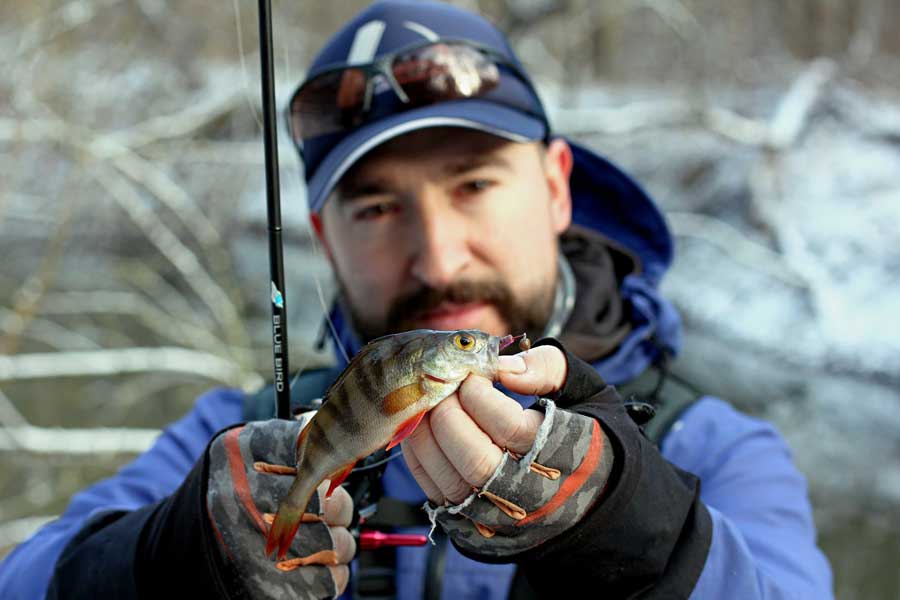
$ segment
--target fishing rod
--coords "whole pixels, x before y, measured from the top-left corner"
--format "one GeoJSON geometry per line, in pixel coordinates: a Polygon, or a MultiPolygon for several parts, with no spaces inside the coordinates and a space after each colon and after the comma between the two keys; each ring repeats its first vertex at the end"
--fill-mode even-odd
{"type": "MultiPolygon", "coordinates": [[[[273,357],[274,361],[274,387],[277,418],[291,419],[290,398],[290,384],[288,360],[288,343],[283,260],[283,251],[278,168],[276,115],[275,104],[271,8],[269,0],[259,0],[260,54],[267,199],[268,237],[271,284],[273,357]]],[[[385,466],[389,459],[379,455],[367,457],[361,481],[352,495],[354,500],[353,528],[358,550],[372,550],[383,547],[410,546],[424,545],[427,541],[427,536],[389,533],[371,530],[361,531],[360,527],[367,515],[361,514],[360,506],[370,509],[376,506],[381,493],[375,489],[385,466]]]]}
{"type": "Polygon", "coordinates": [[[269,0],[259,0],[259,17],[263,126],[267,199],[268,244],[270,268],[270,296],[272,307],[272,331],[275,405],[277,418],[291,419],[288,349],[288,328],[285,295],[281,214],[278,166],[276,114],[275,100],[271,8],[269,0]]]}

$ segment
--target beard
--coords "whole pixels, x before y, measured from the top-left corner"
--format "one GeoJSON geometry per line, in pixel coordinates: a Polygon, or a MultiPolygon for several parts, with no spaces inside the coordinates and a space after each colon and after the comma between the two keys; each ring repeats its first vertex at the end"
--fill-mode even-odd
{"type": "Polygon", "coordinates": [[[548,290],[540,290],[521,298],[516,298],[509,286],[500,280],[473,280],[463,279],[440,288],[425,286],[399,297],[392,302],[384,321],[364,317],[356,307],[350,304],[343,281],[339,282],[344,305],[356,331],[364,343],[381,336],[406,331],[417,328],[417,322],[429,312],[446,303],[458,304],[485,303],[494,307],[509,329],[508,333],[530,333],[534,336],[540,336],[550,318],[555,294],[555,286],[548,286],[548,290]]]}

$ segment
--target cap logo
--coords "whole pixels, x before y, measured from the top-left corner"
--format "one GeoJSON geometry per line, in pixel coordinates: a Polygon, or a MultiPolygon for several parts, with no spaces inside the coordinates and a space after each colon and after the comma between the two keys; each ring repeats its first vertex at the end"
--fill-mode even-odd
{"type": "Polygon", "coordinates": [[[437,41],[441,38],[437,33],[423,25],[415,22],[407,21],[402,25],[406,28],[420,35],[430,41],[437,41]]]}
{"type": "Polygon", "coordinates": [[[386,26],[384,21],[377,20],[368,22],[360,27],[356,32],[347,58],[347,63],[351,65],[370,63],[375,57],[386,26]]]}
{"type": "MultiPolygon", "coordinates": [[[[356,65],[370,63],[375,57],[386,28],[386,22],[379,20],[374,20],[366,23],[357,29],[347,57],[347,65],[356,65]]],[[[429,41],[436,41],[441,38],[437,33],[422,24],[410,21],[405,21],[402,26],[418,34],[429,41]]]]}

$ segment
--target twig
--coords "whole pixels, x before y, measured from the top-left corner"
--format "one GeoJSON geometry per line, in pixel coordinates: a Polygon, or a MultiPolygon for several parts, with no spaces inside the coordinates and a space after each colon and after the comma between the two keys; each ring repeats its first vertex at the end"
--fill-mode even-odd
{"type": "Polygon", "coordinates": [[[57,518],[56,516],[32,516],[5,522],[0,525],[0,548],[10,547],[19,544],[27,539],[40,528],[57,518]]]}
{"type": "Polygon", "coordinates": [[[0,381],[7,381],[79,376],[103,376],[145,372],[171,372],[192,374],[244,389],[254,389],[264,381],[258,374],[245,370],[236,362],[205,352],[174,347],[138,347],[92,351],[40,353],[0,356],[0,381]]]}
{"type": "Polygon", "coordinates": [[[118,315],[131,317],[160,336],[171,340],[181,345],[215,352],[227,347],[223,341],[204,327],[197,326],[186,320],[177,318],[173,315],[158,308],[137,294],[129,292],[107,291],[95,292],[68,292],[55,294],[44,301],[42,309],[45,314],[69,315],[85,315],[89,314],[118,315]]]}
{"type": "Polygon", "coordinates": [[[34,49],[58,36],[73,30],[91,21],[99,12],[119,2],[119,0],[105,0],[92,2],[85,0],[75,0],[66,4],[49,14],[43,16],[22,28],[23,32],[18,47],[12,55],[16,58],[20,58],[22,54],[29,52],[34,49]]]}
{"type": "Polygon", "coordinates": [[[145,374],[136,374],[127,378],[127,380],[116,386],[111,396],[114,400],[114,408],[117,414],[123,415],[123,419],[132,411],[134,406],[146,400],[150,401],[163,397],[163,392],[172,388],[187,384],[196,384],[196,378],[189,374],[155,373],[147,373],[145,374]]]}
{"type": "Polygon", "coordinates": [[[807,289],[808,283],[803,275],[786,263],[781,255],[749,239],[736,228],[725,222],[702,214],[676,211],[670,211],[665,214],[675,236],[689,237],[705,241],[718,247],[734,260],[767,275],[775,278],[793,287],[807,289]]]}
{"type": "Polygon", "coordinates": [[[139,148],[168,139],[185,138],[235,110],[243,99],[243,94],[230,90],[221,96],[206,92],[202,93],[200,102],[189,102],[186,109],[174,114],[156,116],[127,129],[106,134],[105,138],[109,143],[105,151],[112,153],[105,158],[113,158],[123,151],[132,152],[139,148]]]}
{"type": "Polygon", "coordinates": [[[231,303],[223,290],[203,267],[197,257],[145,204],[129,182],[105,165],[99,164],[92,171],[93,176],[103,185],[120,206],[157,249],[181,274],[190,288],[201,298],[217,318],[222,327],[227,339],[239,346],[246,346],[245,336],[239,333],[244,330],[237,308],[231,303]]]}
{"type": "Polygon", "coordinates": [[[12,434],[15,443],[4,442],[0,437],[0,451],[18,451],[41,454],[92,455],[107,453],[141,453],[148,449],[160,434],[160,430],[139,428],[61,428],[55,427],[47,428],[28,425],[11,427],[3,427],[4,432],[12,434]]]}
{"type": "Polygon", "coordinates": [[[685,40],[690,40],[694,43],[699,37],[698,33],[702,32],[702,28],[698,20],[680,0],[642,0],[642,3],[653,11],[678,35],[685,40]]]}
{"type": "Polygon", "coordinates": [[[124,260],[118,265],[117,278],[126,282],[157,304],[161,306],[163,311],[181,320],[189,319],[211,329],[215,328],[215,321],[206,311],[198,311],[182,291],[143,260],[124,260]]]}
{"type": "Polygon", "coordinates": [[[7,427],[14,427],[28,425],[28,422],[2,390],[0,390],[0,424],[7,427]]]}
{"type": "Polygon", "coordinates": [[[821,58],[811,62],[796,80],[780,102],[771,121],[768,145],[771,149],[782,150],[793,145],[801,134],[811,113],[827,84],[834,76],[837,71],[836,65],[832,60],[821,58]]]}
{"type": "Polygon", "coordinates": [[[550,117],[555,129],[561,133],[577,133],[581,134],[596,133],[619,135],[635,132],[639,130],[690,123],[695,111],[688,102],[677,100],[661,100],[659,101],[635,101],[621,106],[583,109],[558,109],[550,111],[550,117]]]}
{"type": "Polygon", "coordinates": [[[702,113],[702,122],[709,130],[733,142],[748,146],[763,146],[768,143],[770,136],[770,124],[764,120],[748,118],[730,110],[719,107],[711,107],[702,113]]]}
{"type": "Polygon", "coordinates": [[[14,335],[29,338],[40,342],[52,348],[64,350],[97,349],[101,346],[93,339],[47,319],[42,319],[33,317],[29,319],[27,330],[22,322],[24,319],[14,311],[0,307],[0,330],[8,335],[14,335]]]}
{"type": "Polygon", "coordinates": [[[884,22],[885,4],[884,0],[865,0],[858,2],[857,25],[850,39],[846,53],[847,57],[846,61],[849,68],[855,70],[862,69],[868,64],[878,48],[884,22]]]}
{"type": "Polygon", "coordinates": [[[26,280],[15,293],[12,309],[3,321],[1,328],[7,333],[0,345],[0,353],[11,354],[16,350],[20,337],[34,317],[43,297],[55,276],[56,271],[62,258],[62,251],[71,232],[72,201],[62,203],[62,209],[59,214],[56,228],[49,242],[49,247],[41,259],[40,265],[26,280]]]}
{"type": "MultiPolygon", "coordinates": [[[[173,182],[166,174],[118,143],[111,136],[98,136],[92,132],[59,120],[47,118],[17,122],[0,118],[0,139],[22,139],[35,142],[53,140],[87,152],[100,161],[113,156],[113,163],[130,177],[142,183],[178,216],[197,237],[213,258],[213,266],[226,280],[231,271],[230,260],[222,246],[222,239],[216,229],[190,199],[187,193],[173,182]]],[[[188,282],[216,315],[230,342],[237,346],[248,346],[248,341],[243,322],[237,317],[239,310],[229,299],[229,295],[203,270],[197,257],[141,202],[137,193],[123,178],[116,176],[102,163],[90,172],[113,196],[157,248],[180,270],[190,266],[191,273],[183,272],[188,282]]],[[[232,294],[239,295],[233,287],[232,294]]]]}

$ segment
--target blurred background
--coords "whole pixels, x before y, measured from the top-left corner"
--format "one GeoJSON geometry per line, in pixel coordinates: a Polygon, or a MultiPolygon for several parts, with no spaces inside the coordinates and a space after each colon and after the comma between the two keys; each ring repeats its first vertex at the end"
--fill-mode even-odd
{"type": "MultiPolygon", "coordinates": [[[[760,0],[728,4],[714,0],[470,0],[459,4],[482,11],[508,32],[523,61],[537,80],[557,131],[590,144],[639,178],[662,207],[677,239],[677,259],[663,286],[685,317],[685,347],[675,369],[699,388],[773,421],[787,437],[809,482],[822,544],[834,567],[836,592],[841,599],[900,597],[900,205],[900,4],[891,0],[760,0]]],[[[0,557],[63,509],[73,492],[111,473],[149,445],[160,429],[187,411],[198,393],[218,384],[254,389],[272,374],[256,2],[237,0],[177,2],[162,0],[5,0],[0,6],[0,557]]],[[[298,162],[283,131],[280,150],[292,369],[328,362],[312,348],[333,288],[327,268],[309,236],[298,162]]],[[[290,2],[274,0],[276,75],[281,107],[324,39],[365,2],[290,2]]]]}

